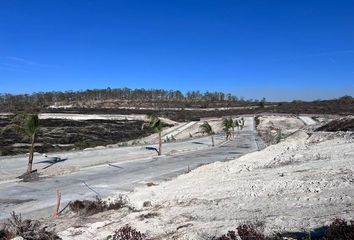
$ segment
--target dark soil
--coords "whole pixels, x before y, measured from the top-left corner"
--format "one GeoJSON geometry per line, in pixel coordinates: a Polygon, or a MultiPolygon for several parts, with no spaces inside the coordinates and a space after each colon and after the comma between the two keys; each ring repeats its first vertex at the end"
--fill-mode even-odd
{"type": "MultiPolygon", "coordinates": [[[[350,115],[354,115],[354,100],[341,100],[329,100],[309,102],[292,102],[270,103],[264,107],[253,104],[242,105],[240,109],[220,110],[216,109],[213,111],[204,111],[202,107],[191,110],[185,110],[181,108],[181,110],[159,110],[157,107],[156,110],[134,109],[104,108],[97,107],[87,108],[56,109],[41,109],[42,112],[74,113],[89,114],[122,114],[126,115],[133,114],[154,114],[160,116],[169,118],[176,121],[185,121],[198,120],[205,117],[220,117],[232,115],[259,114],[269,113],[291,114],[333,114],[345,116],[350,115]]],[[[181,107],[177,104],[173,107],[181,107]]],[[[226,104],[222,107],[228,107],[226,104]]]]}
{"type": "MultiPolygon", "coordinates": [[[[133,121],[99,120],[90,120],[80,121],[57,119],[48,119],[44,120],[40,120],[40,132],[39,132],[35,147],[35,151],[43,153],[56,151],[78,149],[82,149],[90,147],[101,146],[123,142],[147,136],[153,133],[153,130],[148,128],[140,129],[144,121],[133,121]]],[[[27,153],[29,148],[29,140],[13,131],[7,131],[0,135],[0,155],[10,155],[22,153],[27,153]],[[17,143],[24,143],[19,146],[13,145],[17,143]]],[[[2,118],[0,121],[0,129],[10,123],[10,118],[2,118]]]]}
{"type": "Polygon", "coordinates": [[[316,131],[327,131],[331,132],[340,131],[354,131],[354,118],[341,118],[343,119],[339,119],[333,120],[330,122],[316,129],[316,131]]]}

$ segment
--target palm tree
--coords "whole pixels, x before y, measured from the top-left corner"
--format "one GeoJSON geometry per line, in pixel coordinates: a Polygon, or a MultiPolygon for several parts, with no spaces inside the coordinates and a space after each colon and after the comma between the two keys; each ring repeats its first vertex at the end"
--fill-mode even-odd
{"type": "Polygon", "coordinates": [[[34,114],[22,113],[21,114],[17,114],[12,120],[10,124],[5,127],[2,131],[2,133],[8,130],[12,129],[30,139],[30,143],[31,143],[29,151],[29,159],[26,173],[28,174],[32,173],[33,158],[34,152],[34,146],[37,135],[39,128],[39,119],[38,114],[34,114]]]}
{"type": "Polygon", "coordinates": [[[245,123],[245,121],[243,117],[241,117],[241,130],[243,130],[245,123]]]}
{"type": "Polygon", "coordinates": [[[224,126],[223,130],[225,131],[226,135],[226,140],[228,140],[229,139],[231,134],[230,129],[232,129],[234,124],[232,118],[228,117],[230,118],[224,118],[222,122],[223,128],[224,126]]]}
{"type": "Polygon", "coordinates": [[[237,127],[238,131],[240,128],[240,124],[237,118],[234,123],[235,127],[237,127]]]}
{"type": "Polygon", "coordinates": [[[162,122],[159,117],[155,116],[157,115],[150,114],[145,117],[147,118],[149,122],[148,121],[148,126],[153,129],[158,133],[159,142],[159,146],[158,155],[161,155],[162,153],[162,139],[161,134],[163,126],[162,122]]]}
{"type": "Polygon", "coordinates": [[[206,121],[203,121],[205,122],[201,125],[200,125],[199,129],[200,127],[200,131],[203,135],[204,133],[206,134],[210,136],[211,136],[212,143],[212,147],[214,147],[214,136],[213,138],[214,133],[212,128],[210,124],[206,121]]]}

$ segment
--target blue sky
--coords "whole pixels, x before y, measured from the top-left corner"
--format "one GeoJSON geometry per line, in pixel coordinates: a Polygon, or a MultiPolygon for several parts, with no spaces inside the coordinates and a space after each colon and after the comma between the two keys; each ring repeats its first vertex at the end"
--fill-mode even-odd
{"type": "Polygon", "coordinates": [[[0,93],[30,93],[36,91],[69,90],[113,87],[178,89],[183,91],[192,90],[201,90],[224,91],[248,98],[258,98],[265,97],[270,100],[315,99],[323,99],[337,97],[345,94],[354,95],[354,1],[301,0],[296,1],[178,0],[173,1],[121,0],[51,0],[0,0],[0,93]]]}

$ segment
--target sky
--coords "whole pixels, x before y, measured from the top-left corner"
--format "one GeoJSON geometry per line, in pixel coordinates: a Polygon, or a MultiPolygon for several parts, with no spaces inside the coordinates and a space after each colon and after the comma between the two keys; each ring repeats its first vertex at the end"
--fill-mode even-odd
{"type": "Polygon", "coordinates": [[[180,90],[221,91],[244,97],[248,99],[265,97],[269,100],[287,100],[300,99],[307,100],[335,98],[344,95],[354,95],[354,1],[302,0],[285,1],[191,0],[50,0],[0,0],[0,93],[29,93],[42,91],[81,90],[96,88],[117,88],[122,87],[151,89],[151,88],[180,90]]]}

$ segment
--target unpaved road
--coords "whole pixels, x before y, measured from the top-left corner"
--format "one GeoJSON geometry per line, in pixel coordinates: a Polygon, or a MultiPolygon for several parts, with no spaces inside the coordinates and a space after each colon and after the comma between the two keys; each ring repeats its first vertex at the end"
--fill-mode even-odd
{"type": "Polygon", "coordinates": [[[306,116],[299,116],[299,119],[303,121],[306,125],[312,125],[316,124],[316,121],[311,118],[312,117],[306,116]]]}
{"type": "MultiPolygon", "coordinates": [[[[37,182],[28,183],[18,182],[4,182],[0,184],[0,219],[7,218],[10,212],[14,211],[23,215],[36,218],[53,213],[56,189],[62,193],[62,207],[71,200],[92,198],[96,195],[93,190],[97,192],[102,197],[106,197],[119,192],[125,192],[130,191],[135,187],[150,181],[159,181],[171,178],[202,165],[218,161],[226,161],[237,158],[247,153],[258,150],[255,139],[256,133],[254,129],[254,121],[253,117],[247,117],[244,130],[237,133],[235,139],[221,146],[213,148],[195,151],[172,156],[164,156],[131,161],[113,163],[114,167],[107,164],[82,169],[78,172],[49,178],[45,178],[37,182]]],[[[216,135],[217,139],[223,138],[223,135],[216,135]]]]}

